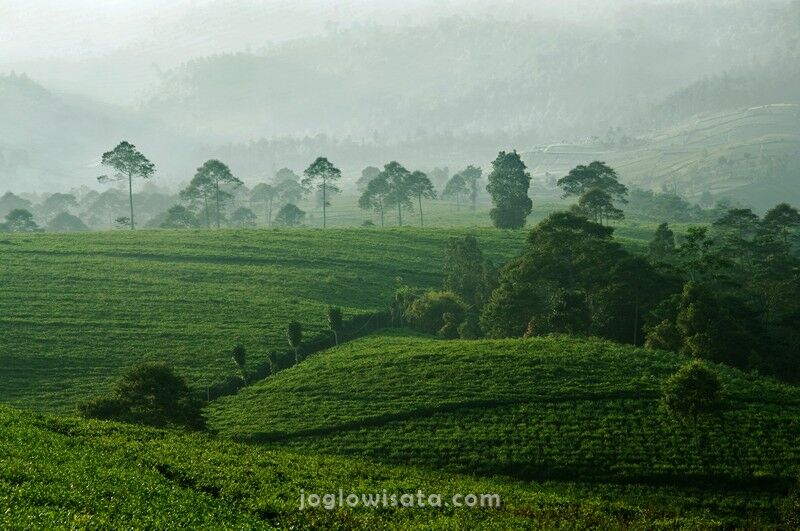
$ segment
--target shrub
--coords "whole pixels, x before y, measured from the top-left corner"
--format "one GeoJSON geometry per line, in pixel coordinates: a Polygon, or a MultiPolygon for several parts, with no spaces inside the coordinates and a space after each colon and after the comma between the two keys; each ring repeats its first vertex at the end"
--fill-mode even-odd
{"type": "Polygon", "coordinates": [[[118,382],[110,395],[96,397],[79,406],[80,413],[86,417],[143,424],[159,427],[181,426],[193,429],[201,429],[206,425],[201,411],[202,403],[193,396],[185,380],[174,372],[168,364],[151,362],[138,365],[129,370],[118,382]]]}
{"type": "Polygon", "coordinates": [[[662,401],[668,412],[677,419],[692,425],[696,425],[701,417],[709,416],[720,413],[722,409],[721,383],[716,373],[706,364],[698,360],[694,360],[684,366],[665,381],[662,392],[662,401]]]}
{"type": "Polygon", "coordinates": [[[465,317],[465,306],[462,300],[453,293],[445,291],[428,291],[412,302],[405,314],[411,326],[418,330],[431,334],[435,334],[445,326],[444,314],[450,313],[456,327],[465,317]]]}

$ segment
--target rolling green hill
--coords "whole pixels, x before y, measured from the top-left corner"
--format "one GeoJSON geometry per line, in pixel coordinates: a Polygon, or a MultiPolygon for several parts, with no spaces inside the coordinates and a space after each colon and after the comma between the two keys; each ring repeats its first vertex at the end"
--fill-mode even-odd
{"type": "Polygon", "coordinates": [[[228,351],[238,340],[248,348],[251,365],[262,363],[270,349],[286,348],[285,327],[292,318],[304,323],[307,338],[325,329],[325,308],[331,304],[343,307],[347,316],[367,310],[385,308],[398,281],[423,287],[440,285],[441,258],[447,237],[472,231],[488,255],[499,263],[516,254],[527,233],[483,229],[441,230],[298,230],[109,232],[105,233],[2,235],[0,243],[0,402],[59,412],[74,412],[76,403],[107,388],[126,368],[144,360],[169,361],[199,390],[237,373],[228,351]]]}
{"type": "MultiPolygon", "coordinates": [[[[294,448],[302,452],[342,454],[401,464],[412,464],[456,472],[510,476],[526,480],[550,479],[657,485],[714,485],[709,489],[735,488],[778,496],[792,483],[800,462],[800,390],[719,366],[728,406],[723,416],[695,434],[689,428],[674,423],[658,408],[661,382],[687,360],[673,353],[648,351],[597,340],[553,337],[516,340],[443,341],[394,334],[365,338],[313,356],[301,364],[210,405],[210,424],[223,435],[294,448]]],[[[738,505],[739,511],[771,511],[760,501],[754,506],[738,505]]]]}
{"type": "Polygon", "coordinates": [[[272,529],[276,528],[363,529],[460,529],[478,526],[491,529],[599,526],[606,528],[644,528],[657,519],[673,522],[714,522],[706,515],[682,516],[667,510],[654,510],[632,503],[604,501],[601,497],[587,498],[578,487],[529,485],[385,466],[342,458],[310,456],[217,440],[201,435],[190,435],[108,423],[35,415],[0,406],[0,526],[4,529],[145,528],[170,529],[272,529]],[[338,494],[340,488],[346,493],[399,495],[418,492],[442,495],[442,508],[432,509],[397,507],[299,510],[301,490],[308,494],[338,494]],[[468,509],[443,506],[456,494],[500,494],[501,508],[468,509]]]}

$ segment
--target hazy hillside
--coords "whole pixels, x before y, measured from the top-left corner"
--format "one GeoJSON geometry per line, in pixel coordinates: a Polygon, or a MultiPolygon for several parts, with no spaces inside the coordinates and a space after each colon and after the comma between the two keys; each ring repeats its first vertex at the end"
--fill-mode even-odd
{"type": "Polygon", "coordinates": [[[560,144],[544,145],[523,154],[536,179],[553,186],[555,180],[577,165],[594,160],[603,160],[615,167],[624,182],[649,189],[674,191],[696,201],[706,190],[716,198],[727,197],[763,210],[783,201],[800,202],[800,107],[796,104],[777,104],[699,115],[680,121],[674,126],[646,135],[596,138],[580,144],[560,144]]]}
{"type": "Polygon", "coordinates": [[[363,26],[268,48],[262,51],[199,58],[167,73],[161,86],[154,90],[146,109],[183,126],[223,141],[242,141],[265,136],[325,134],[362,140],[378,136],[393,141],[425,133],[525,132],[531,138],[554,139],[567,135],[587,136],[605,131],[609,124],[633,125],[649,122],[643,112],[672,93],[708,75],[751,61],[765,60],[790,46],[780,21],[787,13],[781,2],[760,9],[728,3],[647,5],[617,10],[611,8],[597,21],[571,21],[535,18],[531,13],[514,20],[502,18],[446,18],[413,27],[363,26]]]}
{"type": "Polygon", "coordinates": [[[198,143],[192,140],[190,135],[176,133],[155,118],[146,118],[135,111],[99,103],[80,96],[53,92],[25,75],[0,75],[0,190],[32,191],[36,190],[65,191],[74,186],[96,184],[96,177],[107,172],[99,164],[100,157],[122,139],[128,139],[146,152],[158,164],[160,175],[176,184],[178,178],[188,179],[203,159],[198,154],[198,143]]]}

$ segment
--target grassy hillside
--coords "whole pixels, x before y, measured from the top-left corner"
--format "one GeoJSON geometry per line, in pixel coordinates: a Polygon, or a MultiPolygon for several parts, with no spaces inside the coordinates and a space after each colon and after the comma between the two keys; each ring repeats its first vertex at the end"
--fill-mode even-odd
{"type": "MultiPolygon", "coordinates": [[[[441,259],[446,239],[466,230],[300,230],[111,232],[69,235],[65,234],[3,235],[0,245],[0,402],[56,411],[74,411],[75,403],[100,391],[129,366],[146,359],[172,362],[199,389],[237,372],[228,352],[238,340],[248,348],[251,363],[262,362],[270,349],[286,347],[285,326],[292,319],[299,319],[310,336],[324,328],[326,305],[342,305],[346,314],[385,307],[399,279],[414,286],[434,286],[440,283],[441,259]]],[[[500,263],[517,253],[526,233],[473,229],[488,256],[500,263]]]]}
{"type": "MultiPolygon", "coordinates": [[[[338,457],[314,456],[213,439],[206,436],[166,432],[117,424],[35,415],[0,406],[0,527],[6,529],[39,528],[57,529],[80,528],[237,529],[287,528],[350,529],[509,529],[514,528],[543,529],[639,529],[691,527],[708,528],[734,523],[756,527],[765,523],[758,512],[738,520],[730,513],[737,503],[737,492],[730,492],[699,505],[691,492],[672,489],[627,488],[569,483],[525,483],[484,479],[372,463],[338,457]],[[442,508],[424,509],[397,507],[299,510],[301,489],[307,494],[345,493],[398,495],[418,492],[442,495],[442,508]],[[502,507],[477,509],[456,508],[450,503],[454,494],[499,494],[502,507]]],[[[774,505],[775,499],[751,497],[751,504],[774,505]]]]}
{"type": "Polygon", "coordinates": [[[589,504],[550,489],[536,489],[508,483],[477,480],[364,463],[347,459],[305,456],[216,440],[201,435],[183,435],[114,424],[35,416],[0,406],[0,507],[0,527],[7,529],[36,528],[118,528],[199,529],[306,528],[458,528],[480,525],[496,528],[558,524],[562,507],[570,507],[570,517],[587,525],[620,526],[638,522],[644,528],[645,512],[632,506],[618,516],[598,499],[589,504]],[[299,511],[300,493],[338,493],[340,488],[349,493],[407,493],[422,489],[426,494],[499,493],[503,506],[499,509],[467,509],[445,508],[436,511],[401,508],[375,509],[369,508],[299,511]]]}
{"type": "MultiPolygon", "coordinates": [[[[559,337],[517,340],[443,341],[392,334],[362,339],[316,355],[297,366],[214,403],[209,409],[212,426],[225,435],[288,446],[304,451],[364,456],[372,459],[463,472],[506,475],[526,479],[565,479],[660,485],[706,485],[779,493],[792,481],[799,464],[800,390],[719,366],[729,406],[722,419],[701,430],[697,440],[688,428],[672,423],[659,409],[660,383],[687,360],[673,353],[655,352],[594,340],[559,337]]],[[[761,500],[747,510],[762,511],[761,500]]]]}
{"type": "Polygon", "coordinates": [[[761,209],[770,207],[782,201],[800,202],[797,153],[800,148],[800,106],[787,104],[755,107],[697,116],[671,128],[634,140],[624,145],[590,144],[576,145],[549,145],[524,154],[524,159],[535,175],[551,174],[560,177],[576,165],[598,160],[606,161],[618,170],[621,180],[647,188],[660,189],[663,184],[687,197],[697,198],[706,190],[716,196],[732,197],[761,209]]]}

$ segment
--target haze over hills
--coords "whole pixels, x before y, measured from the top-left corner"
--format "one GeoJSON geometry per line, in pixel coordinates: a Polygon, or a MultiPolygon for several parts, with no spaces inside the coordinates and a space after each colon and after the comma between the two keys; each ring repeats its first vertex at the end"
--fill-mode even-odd
{"type": "MultiPolygon", "coordinates": [[[[448,8],[439,16],[405,17],[399,12],[352,6],[314,29],[276,31],[268,15],[285,16],[287,26],[305,18],[287,8],[265,10],[258,2],[211,3],[163,12],[147,30],[122,32],[117,44],[109,34],[113,15],[103,14],[103,31],[89,41],[86,57],[65,45],[63,61],[53,56],[12,60],[8,50],[0,64],[30,68],[34,81],[6,76],[0,82],[0,189],[56,191],[93,183],[99,156],[122,137],[134,142],[157,164],[159,183],[172,186],[187,181],[205,158],[220,157],[247,183],[263,179],[285,166],[300,170],[321,153],[327,155],[352,177],[368,164],[379,165],[393,158],[423,170],[474,163],[486,167],[500,149],[537,150],[536,146],[562,143],[583,145],[605,139],[610,128],[628,138],[665,138],[677,131],[690,136],[694,116],[705,113],[744,112],[749,107],[800,102],[799,46],[800,2],[777,0],[768,2],[698,2],[601,4],[570,3],[558,8],[507,3],[493,13],[476,4],[448,8]],[[270,30],[259,36],[257,23],[270,30]]],[[[672,178],[640,178],[633,174],[630,181],[657,189],[672,178]]],[[[702,176],[695,179],[690,196],[707,187],[702,176]]],[[[691,146],[682,162],[688,164],[699,155],[691,146]]],[[[617,158],[650,158],[639,153],[617,158]]],[[[791,147],[786,156],[798,158],[791,147]]],[[[715,186],[719,193],[733,188],[715,186]]]]}

